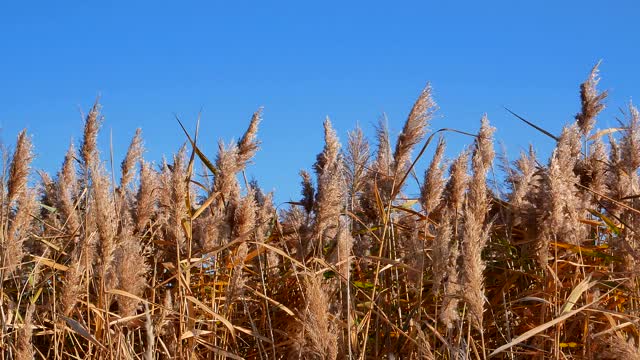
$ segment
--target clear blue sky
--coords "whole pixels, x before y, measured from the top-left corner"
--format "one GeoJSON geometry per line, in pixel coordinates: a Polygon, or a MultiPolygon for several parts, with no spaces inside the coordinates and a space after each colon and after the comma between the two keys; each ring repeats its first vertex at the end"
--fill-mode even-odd
{"type": "MultiPolygon", "coordinates": [[[[453,127],[474,132],[484,111],[498,130],[496,137],[504,142],[511,158],[531,142],[544,152],[550,142],[503,111],[504,104],[556,134],[579,110],[578,86],[598,59],[603,59],[601,88],[610,89],[609,107],[599,127],[614,126],[618,108],[640,93],[640,29],[637,25],[640,9],[638,1],[461,1],[368,2],[351,1],[291,2],[203,1],[3,2],[0,6],[0,120],[2,141],[12,147],[16,133],[25,126],[33,136],[38,157],[35,166],[55,173],[72,136],[78,142],[83,128],[79,109],[87,110],[100,93],[106,118],[101,140],[104,158],[108,158],[109,131],[112,135],[118,164],[136,127],[142,127],[150,161],[175,151],[185,139],[172,114],[176,113],[188,124],[194,124],[197,113],[202,108],[201,140],[205,151],[214,157],[217,140],[240,137],[253,111],[263,104],[265,108],[260,134],[262,149],[247,173],[256,177],[264,188],[277,191],[279,201],[299,198],[298,170],[310,168],[322,146],[322,120],[329,115],[343,140],[357,121],[369,132],[382,112],[388,113],[392,134],[397,135],[416,96],[427,81],[431,81],[440,110],[431,128],[453,127]]],[[[450,135],[452,156],[469,140],[450,135]]]]}

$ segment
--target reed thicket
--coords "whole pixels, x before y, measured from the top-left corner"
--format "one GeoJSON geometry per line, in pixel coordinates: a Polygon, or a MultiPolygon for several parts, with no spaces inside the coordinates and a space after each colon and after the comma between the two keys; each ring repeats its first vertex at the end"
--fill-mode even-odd
{"type": "Polygon", "coordinates": [[[467,134],[470,145],[452,159],[446,158],[446,139],[453,129],[429,130],[437,107],[429,85],[419,96],[396,140],[381,121],[371,145],[357,127],[343,147],[329,119],[324,122],[324,145],[310,171],[301,171],[301,198],[276,212],[272,197],[242,175],[259,148],[258,131],[263,111],[255,112],[244,135],[237,142],[219,143],[217,155],[203,154],[197,144],[211,139],[184,130],[186,145],[160,164],[146,162],[141,130],[137,131],[122,163],[118,182],[95,145],[103,119],[97,102],[87,114],[82,142],[71,145],[56,176],[32,170],[33,148],[29,135],[21,131],[12,152],[5,152],[0,194],[0,353],[4,359],[285,359],[484,359],[489,358],[640,359],[639,297],[640,227],[640,113],[631,103],[619,128],[595,130],[607,93],[599,91],[597,65],[580,88],[581,112],[556,135],[546,132],[556,144],[549,160],[538,159],[533,148],[514,161],[495,162],[494,131],[487,116],[479,118],[477,134],[467,134]],[[406,183],[417,181],[420,195],[414,199],[405,195],[406,183]],[[421,177],[415,171],[418,162],[427,169],[421,177]],[[432,160],[423,158],[426,149],[434,149],[432,160]]]}

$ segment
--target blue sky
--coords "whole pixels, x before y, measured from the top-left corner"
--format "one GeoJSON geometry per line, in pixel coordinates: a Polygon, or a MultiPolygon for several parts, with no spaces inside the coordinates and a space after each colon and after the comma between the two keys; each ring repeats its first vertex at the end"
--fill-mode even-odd
{"type": "MultiPolygon", "coordinates": [[[[507,106],[555,134],[579,109],[578,86],[598,60],[603,58],[601,88],[610,89],[609,108],[601,117],[600,128],[614,126],[618,110],[640,92],[638,1],[468,1],[362,2],[358,1],[286,2],[211,1],[3,2],[0,6],[0,121],[2,142],[12,147],[17,131],[27,127],[36,145],[36,167],[55,173],[71,138],[78,142],[82,131],[81,109],[86,111],[100,93],[106,119],[100,141],[104,159],[108,159],[109,134],[113,133],[114,157],[119,164],[136,127],[142,127],[149,160],[160,160],[162,154],[171,155],[185,140],[173,114],[177,113],[184,122],[192,125],[202,108],[201,139],[204,151],[214,157],[218,139],[239,138],[256,108],[265,106],[261,131],[262,149],[248,171],[267,190],[275,189],[279,202],[298,198],[299,169],[310,169],[322,145],[322,120],[329,115],[343,140],[357,122],[370,133],[377,119],[385,111],[393,136],[398,134],[415,98],[427,81],[431,81],[440,110],[431,128],[450,127],[475,132],[485,111],[512,158],[531,142],[543,153],[551,146],[548,140],[509,115],[502,107],[507,106]]],[[[451,156],[459,152],[470,139],[449,135],[451,156]]]]}

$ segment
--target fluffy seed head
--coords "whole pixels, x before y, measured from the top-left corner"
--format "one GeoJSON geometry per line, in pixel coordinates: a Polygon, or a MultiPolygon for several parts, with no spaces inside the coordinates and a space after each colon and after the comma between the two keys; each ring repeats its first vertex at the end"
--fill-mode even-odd
{"type": "Polygon", "coordinates": [[[603,103],[604,99],[608,96],[608,92],[606,91],[599,93],[596,88],[600,80],[598,75],[600,62],[598,62],[593,68],[589,76],[585,82],[581,84],[580,89],[581,105],[581,110],[575,117],[578,125],[583,136],[587,136],[594,126],[597,115],[606,107],[603,103]]]}
{"type": "Polygon", "coordinates": [[[124,160],[122,161],[121,168],[122,175],[120,187],[124,192],[133,180],[135,172],[135,168],[136,164],[141,160],[144,149],[143,146],[141,133],[142,133],[140,128],[138,128],[131,142],[124,160]]]}
{"type": "Polygon", "coordinates": [[[33,158],[31,141],[25,130],[22,130],[18,136],[16,147],[10,164],[8,184],[7,182],[8,200],[10,204],[17,199],[26,188],[27,185],[31,162],[33,158]]]}
{"type": "Polygon", "coordinates": [[[405,124],[401,133],[398,138],[394,154],[394,172],[397,174],[405,170],[406,164],[410,159],[412,150],[425,136],[427,129],[428,123],[432,118],[436,108],[436,105],[432,97],[432,88],[428,83],[421,93],[414,105],[405,124]]]}
{"type": "Polygon", "coordinates": [[[259,142],[256,138],[259,124],[262,120],[262,116],[263,108],[259,108],[253,115],[248,128],[238,143],[238,160],[239,164],[242,168],[246,167],[247,163],[251,160],[257,151],[259,147],[259,142]]]}

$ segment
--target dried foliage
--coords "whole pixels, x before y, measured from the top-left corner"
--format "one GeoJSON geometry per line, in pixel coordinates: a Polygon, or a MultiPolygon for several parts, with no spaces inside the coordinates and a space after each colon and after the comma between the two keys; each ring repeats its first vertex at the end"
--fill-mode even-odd
{"type": "Polygon", "coordinates": [[[55,178],[41,172],[37,182],[30,165],[34,154],[28,133],[20,132],[13,152],[5,151],[0,192],[0,357],[4,359],[298,359],[486,359],[637,359],[640,355],[638,267],[640,260],[640,116],[632,103],[621,128],[593,131],[607,92],[597,92],[597,65],[581,88],[582,109],[574,123],[565,125],[548,162],[538,159],[532,148],[512,163],[506,161],[499,176],[494,166],[493,129],[485,115],[470,146],[453,159],[446,158],[444,136],[434,145],[428,127],[436,107],[429,85],[420,95],[394,143],[382,119],[372,150],[359,127],[350,134],[344,151],[328,118],[324,124],[324,146],[310,171],[302,171],[302,198],[276,210],[270,194],[264,194],[256,182],[239,180],[260,146],[257,136],[263,110],[256,111],[240,141],[220,144],[212,162],[199,148],[197,134],[187,134],[188,145],[158,166],[143,159],[142,133],[138,130],[121,165],[121,181],[115,184],[98,152],[97,140],[102,119],[97,102],[89,112],[77,153],[72,143],[55,178]],[[416,188],[408,188],[406,179],[423,165],[424,176],[416,188]],[[431,162],[420,158],[433,150],[431,162]],[[422,145],[417,159],[410,155],[422,145]],[[504,180],[504,188],[490,186],[504,180]]]}

